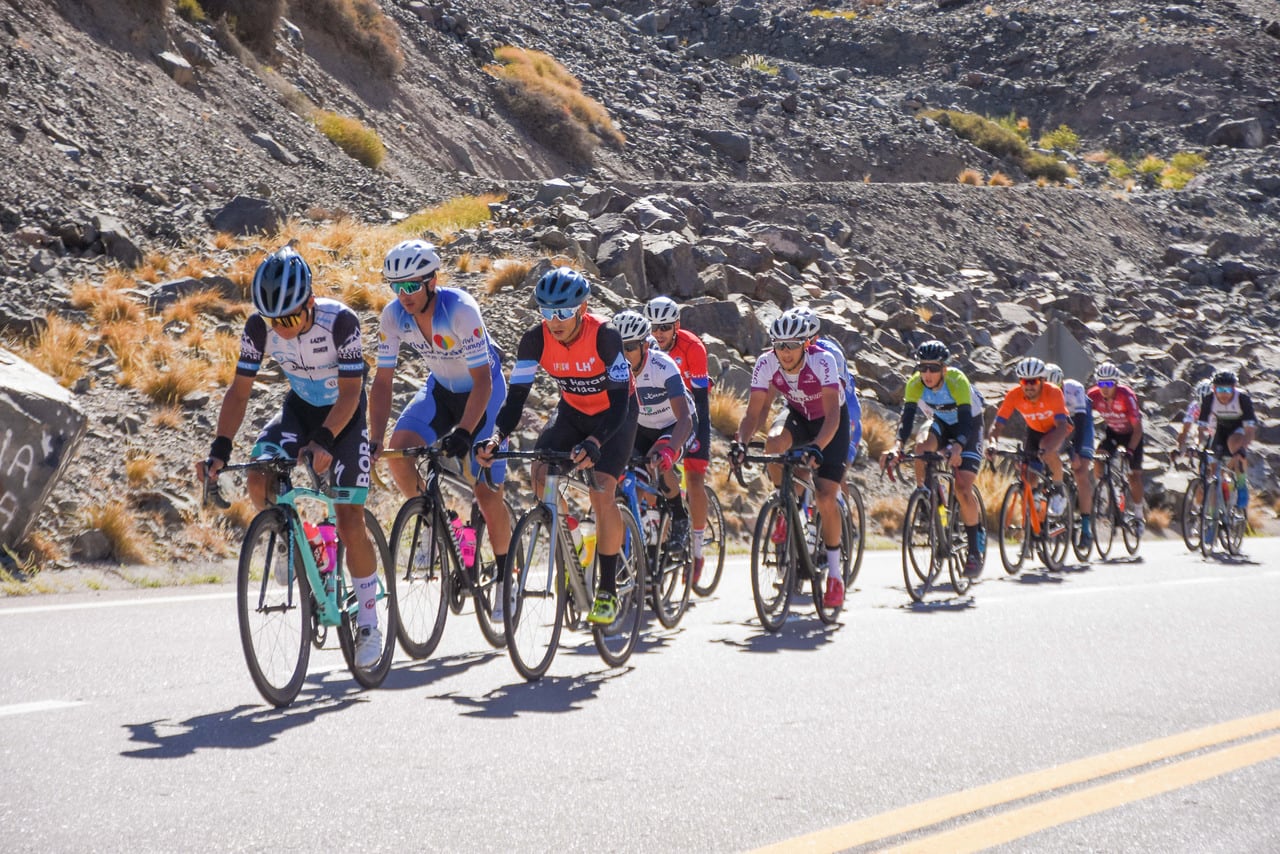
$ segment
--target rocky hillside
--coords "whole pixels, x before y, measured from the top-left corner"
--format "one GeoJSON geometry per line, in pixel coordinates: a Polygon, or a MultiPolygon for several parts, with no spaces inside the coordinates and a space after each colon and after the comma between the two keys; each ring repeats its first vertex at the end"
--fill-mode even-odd
{"type": "MultiPolygon", "coordinates": [[[[276,218],[390,223],[429,204],[465,193],[495,191],[509,195],[494,227],[462,235],[446,252],[578,259],[607,288],[606,305],[671,292],[692,303],[688,324],[708,336],[730,386],[773,313],[799,300],[814,306],[850,352],[870,399],[894,408],[911,346],[926,335],[950,340],[990,397],[1008,378],[1006,367],[1058,318],[1094,357],[1120,361],[1144,397],[1158,444],[1193,382],[1215,365],[1236,366],[1265,413],[1264,446],[1254,458],[1254,482],[1275,488],[1280,400],[1277,295],[1280,291],[1280,10],[1268,0],[1171,4],[917,2],[526,2],[507,0],[443,3],[381,1],[406,61],[392,78],[351,52],[310,5],[294,1],[252,54],[217,20],[191,24],[158,0],[10,0],[0,6],[0,104],[8,137],[0,202],[0,325],[12,339],[31,334],[49,311],[67,314],[72,283],[101,280],[108,265],[131,267],[153,252],[196,254],[248,207],[276,218]],[[545,51],[564,64],[608,111],[627,142],[577,161],[514,113],[485,67],[503,44],[545,51]],[[1026,120],[1030,141],[1065,124],[1080,143],[1058,153],[1075,174],[1062,185],[1039,186],[1017,156],[999,157],[960,137],[934,109],[1026,120]],[[377,170],[349,158],[304,117],[302,103],[358,119],[378,133],[388,153],[377,170]],[[1143,157],[1203,156],[1198,174],[1181,190],[1161,189],[1159,167],[1143,170],[1143,157]],[[956,183],[965,168],[977,172],[981,186],[956,183]],[[997,171],[1014,186],[987,185],[997,171]]],[[[192,492],[184,473],[216,414],[218,393],[191,401],[181,429],[152,426],[145,397],[114,385],[108,363],[79,394],[92,426],[77,461],[39,525],[70,560],[85,506],[102,500],[123,435],[155,449],[162,462],[149,529],[163,560],[185,556],[180,531],[192,492]]],[[[492,325],[508,337],[529,318],[519,289],[485,298],[492,325]]],[[[457,272],[453,282],[480,288],[480,275],[457,272]]],[[[1153,464],[1153,498],[1168,502],[1153,464]]]]}

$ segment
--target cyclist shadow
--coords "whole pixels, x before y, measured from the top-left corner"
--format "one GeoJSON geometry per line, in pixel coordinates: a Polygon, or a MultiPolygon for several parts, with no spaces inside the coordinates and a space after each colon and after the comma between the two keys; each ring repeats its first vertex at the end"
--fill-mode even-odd
{"type": "Polygon", "coordinates": [[[122,751],[120,756],[145,759],[172,759],[192,755],[201,749],[250,749],[267,745],[289,730],[312,723],[323,715],[341,711],[364,700],[361,689],[349,681],[347,686],[312,692],[305,689],[292,706],[286,709],[263,708],[257,705],[241,705],[228,710],[174,721],[164,719],[123,725],[130,734],[129,741],[143,745],[135,749],[122,751]],[[314,699],[328,699],[333,702],[307,702],[309,694],[314,699]]]}
{"type": "Polygon", "coordinates": [[[811,651],[821,648],[832,641],[834,632],[840,628],[841,622],[830,625],[825,624],[815,617],[798,615],[791,613],[779,633],[771,633],[762,630],[759,624],[753,621],[732,622],[725,624],[756,630],[756,634],[751,635],[744,639],[730,638],[717,638],[712,641],[747,653],[760,653],[771,654],[787,651],[811,651]]]}
{"type": "Polygon", "coordinates": [[[1145,559],[1140,555],[1122,555],[1114,557],[1099,559],[1103,565],[1137,565],[1145,563],[1145,559]]]}
{"type": "Polygon", "coordinates": [[[570,677],[545,676],[536,682],[519,682],[497,688],[478,696],[469,696],[455,692],[433,695],[429,699],[450,701],[466,710],[462,714],[469,717],[494,718],[517,718],[523,713],[561,713],[581,710],[586,702],[593,700],[605,683],[633,671],[633,665],[621,668],[590,672],[570,677]]]}
{"type": "Polygon", "coordinates": [[[416,660],[403,664],[393,666],[379,690],[400,690],[423,687],[444,679],[463,673],[471,668],[506,656],[505,649],[492,649],[484,652],[460,654],[423,660],[416,660]]]}
{"type": "Polygon", "coordinates": [[[961,613],[975,608],[977,602],[973,596],[953,596],[952,598],[936,599],[928,599],[918,602],[912,601],[899,606],[902,610],[912,613],[930,614],[937,613],[961,613]]]}
{"type": "Polygon", "coordinates": [[[1254,560],[1243,554],[1237,555],[1233,555],[1223,552],[1213,552],[1210,556],[1202,558],[1205,561],[1210,561],[1224,565],[1239,566],[1257,566],[1261,565],[1259,561],[1254,560]]]}

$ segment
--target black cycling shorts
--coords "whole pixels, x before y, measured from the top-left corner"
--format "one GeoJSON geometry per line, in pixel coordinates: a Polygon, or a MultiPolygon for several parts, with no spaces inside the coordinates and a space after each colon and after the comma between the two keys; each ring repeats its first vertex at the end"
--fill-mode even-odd
{"type": "MultiPolygon", "coordinates": [[[[604,415],[588,415],[568,405],[562,399],[557,406],[549,421],[535,444],[535,449],[569,451],[594,433],[604,415]]],[[[601,447],[601,455],[594,467],[597,471],[615,478],[620,477],[629,461],[634,446],[637,427],[638,405],[634,395],[628,395],[627,413],[622,425],[601,447]]]]}
{"type": "MultiPolygon", "coordinates": [[[[838,426],[835,434],[826,447],[821,449],[824,460],[816,470],[817,477],[838,483],[842,481],[846,469],[850,437],[850,428],[847,404],[842,404],[838,418],[838,426]]],[[[813,444],[823,425],[824,418],[810,420],[802,417],[794,410],[789,408],[784,428],[792,437],[792,448],[813,444]]]]}
{"type": "MultiPolygon", "coordinates": [[[[330,469],[336,503],[365,504],[370,484],[371,459],[366,419],[366,398],[362,391],[358,409],[346,426],[335,438],[330,469]]],[[[331,406],[313,406],[291,391],[287,396],[280,412],[260,433],[251,455],[253,459],[275,458],[282,455],[295,460],[300,449],[310,442],[331,410],[331,406]]]]}

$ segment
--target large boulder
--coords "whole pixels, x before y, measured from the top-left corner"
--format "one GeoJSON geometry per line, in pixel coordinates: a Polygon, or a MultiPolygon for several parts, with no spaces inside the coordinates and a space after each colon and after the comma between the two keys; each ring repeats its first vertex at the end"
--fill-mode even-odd
{"type": "Polygon", "coordinates": [[[11,547],[21,543],[26,537],[86,431],[87,418],[74,401],[70,392],[47,375],[8,351],[0,349],[0,458],[0,542],[11,547]]]}

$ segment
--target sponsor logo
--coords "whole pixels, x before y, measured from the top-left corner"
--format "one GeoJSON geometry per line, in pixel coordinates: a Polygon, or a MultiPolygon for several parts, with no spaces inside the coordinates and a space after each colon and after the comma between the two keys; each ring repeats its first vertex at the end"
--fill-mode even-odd
{"type": "Polygon", "coordinates": [[[435,334],[432,338],[432,342],[436,348],[447,351],[453,348],[458,342],[448,335],[435,334]]]}

